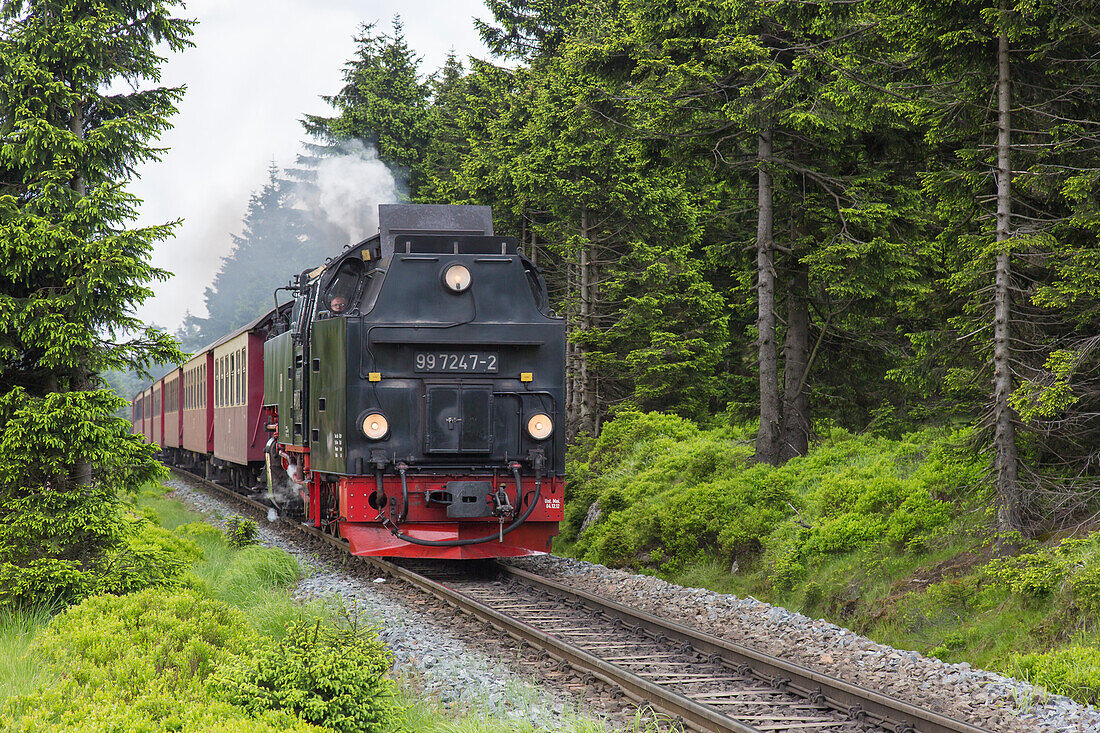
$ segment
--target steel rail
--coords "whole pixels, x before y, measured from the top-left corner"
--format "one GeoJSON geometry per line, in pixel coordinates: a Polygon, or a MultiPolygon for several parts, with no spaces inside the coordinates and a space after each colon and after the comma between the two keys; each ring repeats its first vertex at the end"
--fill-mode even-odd
{"type": "MultiPolygon", "coordinates": [[[[786,661],[652,615],[502,563],[496,563],[502,571],[541,590],[593,607],[604,615],[637,627],[655,637],[678,641],[740,672],[744,676],[752,676],[785,692],[791,692],[827,706],[857,720],[874,719],[879,725],[903,733],[991,733],[983,729],[799,666],[786,661]]],[[[516,639],[546,651],[549,655],[624,691],[630,698],[646,703],[698,730],[737,733],[757,733],[761,732],[717,710],[650,681],[526,623],[509,616],[443,584],[379,557],[357,556],[380,571],[400,579],[489,624],[516,639]]],[[[271,507],[183,469],[170,469],[212,488],[224,496],[265,512],[271,507]]],[[[347,543],[318,529],[283,519],[289,525],[347,553],[347,543]]]]}
{"type": "Polygon", "coordinates": [[[844,714],[857,709],[899,731],[906,731],[906,726],[917,733],[991,733],[986,730],[814,671],[787,661],[618,603],[609,599],[583,591],[503,563],[498,563],[503,572],[538,588],[585,604],[604,614],[640,628],[656,638],[660,636],[686,644],[709,657],[721,659],[724,664],[736,670],[743,670],[746,664],[755,677],[770,684],[783,683],[783,689],[790,689],[804,697],[815,700],[820,694],[830,706],[844,714]]]}

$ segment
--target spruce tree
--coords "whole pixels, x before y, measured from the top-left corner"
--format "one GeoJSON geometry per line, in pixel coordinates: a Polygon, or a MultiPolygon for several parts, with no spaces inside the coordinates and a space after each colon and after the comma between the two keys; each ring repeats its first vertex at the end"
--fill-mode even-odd
{"type": "Polygon", "coordinates": [[[476,22],[479,32],[489,49],[496,55],[529,60],[539,57],[550,57],[555,55],[579,12],[580,8],[574,0],[486,0],[496,24],[478,19],[476,22]]]}
{"type": "MultiPolygon", "coordinates": [[[[665,142],[667,163],[701,184],[697,194],[715,205],[710,250],[725,257],[731,283],[752,286],[734,297],[756,301],[755,352],[759,404],[756,461],[775,464],[808,450],[810,430],[809,390],[832,352],[850,352],[869,320],[880,320],[893,309],[891,300],[914,286],[913,249],[907,245],[906,216],[913,208],[911,162],[914,155],[903,131],[908,120],[853,79],[852,70],[875,45],[865,37],[873,26],[856,6],[750,1],[734,3],[704,2],[686,14],[675,1],[630,5],[611,23],[607,11],[590,34],[588,67],[600,74],[622,80],[622,90],[607,97],[604,114],[641,136],[665,142]],[[748,263],[743,253],[751,248],[754,258],[748,263]]],[[[883,361],[878,355],[869,355],[868,362],[883,361]]]]}
{"type": "Polygon", "coordinates": [[[114,3],[67,0],[10,0],[3,3],[0,30],[0,241],[3,251],[0,294],[0,604],[75,599],[98,588],[104,571],[104,554],[119,540],[118,493],[159,474],[153,449],[131,434],[128,422],[113,415],[122,404],[98,376],[107,369],[143,369],[153,362],[177,361],[181,356],[170,336],[137,320],[135,307],[153,294],[149,284],[168,275],[148,263],[153,246],[169,237],[175,224],[133,228],[138,202],[124,187],[138,165],[158,157],[151,141],[166,129],[184,90],[159,86],[160,48],[178,52],[188,45],[192,22],[173,17],[178,2],[159,0],[114,3]],[[114,92],[128,82],[133,90],[114,92]]]}
{"type": "Polygon", "coordinates": [[[1087,365],[1096,363],[1092,341],[1098,325],[1074,310],[1090,301],[1084,294],[1089,279],[1079,265],[1094,260],[1098,242],[1095,215],[1100,128],[1095,89],[1098,66],[1094,53],[1100,38],[1100,9],[1090,2],[984,0],[972,3],[964,13],[938,2],[888,2],[882,25],[908,57],[920,60],[897,90],[916,94],[912,117],[939,151],[923,174],[925,193],[933,203],[941,230],[937,241],[944,255],[941,284],[956,298],[947,311],[949,328],[940,341],[924,338],[922,346],[960,340],[971,349],[953,364],[954,382],[985,398],[971,407],[980,418],[997,498],[997,523],[1002,531],[1042,529],[1082,511],[1100,490],[1094,448],[1087,444],[1098,428],[1094,400],[1068,399],[1078,384],[1078,398],[1096,390],[1087,365]]]}
{"type": "MultiPolygon", "coordinates": [[[[354,139],[376,150],[380,159],[407,185],[409,197],[416,199],[426,178],[423,165],[428,139],[427,115],[430,89],[419,77],[419,59],[408,46],[399,17],[394,17],[392,35],[376,33],[373,24],[364,25],[355,39],[358,46],[355,57],[344,68],[344,87],[335,95],[322,97],[339,113],[333,117],[307,115],[303,122],[306,132],[324,144],[334,145],[354,139]]],[[[331,154],[316,148],[315,153],[322,155],[331,154]]]]}

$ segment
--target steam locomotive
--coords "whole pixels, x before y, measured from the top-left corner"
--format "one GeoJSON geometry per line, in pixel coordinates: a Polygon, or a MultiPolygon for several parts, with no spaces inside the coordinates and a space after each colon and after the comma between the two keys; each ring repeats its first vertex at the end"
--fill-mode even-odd
{"type": "Polygon", "coordinates": [[[288,288],[294,298],[205,348],[136,397],[132,403],[134,432],[161,446],[163,459],[248,493],[261,492],[274,508],[345,539],[357,555],[462,559],[526,555],[549,551],[564,505],[564,438],[563,433],[565,322],[550,311],[545,282],[512,237],[495,236],[489,206],[379,205],[379,232],[314,269],[300,273],[288,288]]]}

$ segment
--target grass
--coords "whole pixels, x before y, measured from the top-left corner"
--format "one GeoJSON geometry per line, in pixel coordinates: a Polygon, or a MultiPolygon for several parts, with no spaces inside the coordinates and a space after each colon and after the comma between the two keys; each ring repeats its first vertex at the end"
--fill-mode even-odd
{"type": "MultiPolygon", "coordinates": [[[[256,631],[266,637],[278,637],[287,624],[303,614],[304,605],[292,597],[290,589],[303,574],[296,560],[284,551],[255,545],[241,549],[230,546],[223,532],[205,523],[205,516],[164,495],[163,488],[144,489],[137,497],[137,505],[152,512],[160,525],[195,543],[203,555],[190,569],[195,581],[207,595],[243,611],[256,631]]],[[[330,617],[335,611],[320,604],[310,604],[314,611],[330,617]]]]}
{"type": "Polygon", "coordinates": [[[49,676],[29,652],[29,647],[36,633],[52,616],[56,609],[48,606],[13,611],[0,612],[0,702],[10,697],[25,694],[49,680],[49,676]]]}

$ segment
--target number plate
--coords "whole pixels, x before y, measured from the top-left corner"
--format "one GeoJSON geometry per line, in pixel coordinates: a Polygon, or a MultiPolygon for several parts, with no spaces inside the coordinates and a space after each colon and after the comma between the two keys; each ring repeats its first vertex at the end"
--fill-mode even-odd
{"type": "Polygon", "coordinates": [[[486,352],[472,351],[468,352],[450,351],[427,351],[414,353],[414,371],[419,372],[467,373],[498,373],[498,354],[494,352],[486,352]]]}

